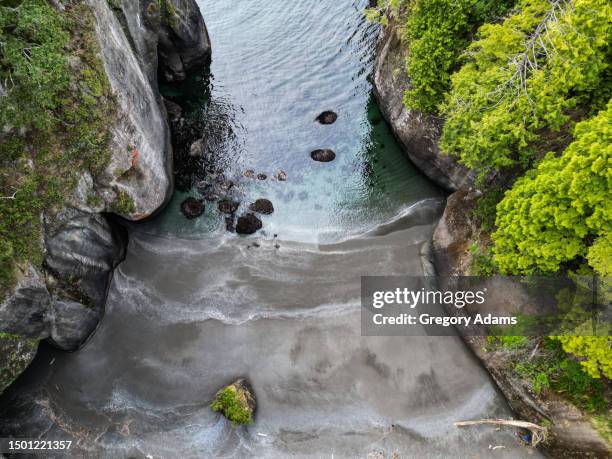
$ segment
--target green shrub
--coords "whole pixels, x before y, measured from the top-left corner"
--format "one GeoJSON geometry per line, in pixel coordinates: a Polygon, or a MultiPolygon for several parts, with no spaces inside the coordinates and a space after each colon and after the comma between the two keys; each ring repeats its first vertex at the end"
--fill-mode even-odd
{"type": "Polygon", "coordinates": [[[116,213],[122,215],[129,215],[135,211],[135,204],[131,196],[125,191],[122,190],[117,192],[117,196],[115,200],[112,205],[112,210],[116,213]]]}
{"type": "Polygon", "coordinates": [[[562,344],[563,350],[576,356],[580,359],[580,364],[583,368],[592,378],[600,378],[602,375],[612,380],[612,337],[608,336],[559,336],[553,338],[557,340],[562,344]]]}
{"type": "Polygon", "coordinates": [[[514,4],[514,0],[416,0],[410,3],[406,25],[406,45],[409,50],[407,62],[407,71],[411,81],[411,88],[405,93],[404,102],[408,108],[436,114],[439,106],[450,87],[451,75],[459,66],[459,57],[468,45],[477,28],[485,22],[503,14],[514,4]]]}
{"type": "Polygon", "coordinates": [[[590,120],[577,124],[575,131],[575,139],[562,155],[557,157],[551,153],[537,167],[518,180],[497,207],[497,231],[492,235],[495,262],[502,273],[529,274],[536,272],[557,272],[562,264],[580,258],[588,258],[594,254],[593,267],[605,274],[610,261],[604,258],[606,253],[610,253],[610,233],[612,229],[612,132],[612,101],[607,108],[590,120]]]}
{"type": "Polygon", "coordinates": [[[475,276],[484,276],[486,277],[495,275],[497,271],[493,259],[490,247],[486,247],[483,251],[476,242],[470,245],[470,251],[472,255],[470,267],[470,275],[475,276]]]}

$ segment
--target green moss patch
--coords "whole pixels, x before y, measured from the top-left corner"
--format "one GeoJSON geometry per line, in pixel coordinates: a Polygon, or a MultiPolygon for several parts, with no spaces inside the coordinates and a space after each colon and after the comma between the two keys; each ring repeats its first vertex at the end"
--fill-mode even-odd
{"type": "Polygon", "coordinates": [[[212,410],[216,412],[220,412],[229,420],[234,424],[241,425],[253,423],[253,415],[255,403],[253,398],[248,389],[239,383],[235,383],[219,391],[216,395],[214,400],[211,405],[212,410]]]}

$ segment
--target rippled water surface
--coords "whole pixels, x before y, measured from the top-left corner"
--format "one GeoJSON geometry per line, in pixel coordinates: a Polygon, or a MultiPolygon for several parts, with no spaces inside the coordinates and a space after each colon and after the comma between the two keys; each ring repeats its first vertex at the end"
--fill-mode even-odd
{"type": "Polygon", "coordinates": [[[464,457],[518,457],[532,455],[510,433],[483,427],[458,431],[451,423],[465,419],[512,416],[488,377],[460,340],[450,337],[361,337],[359,301],[361,275],[422,274],[420,248],[428,240],[443,205],[442,194],[419,174],[403,156],[369,95],[377,28],[362,19],[366,1],[328,0],[292,2],[281,0],[228,2],[200,0],[213,45],[211,77],[199,75],[186,88],[164,88],[190,103],[189,115],[206,141],[211,164],[198,164],[237,183],[229,193],[245,206],[258,196],[272,199],[276,212],[264,218],[264,231],[246,238],[225,231],[224,222],[214,203],[208,203],[205,217],[188,222],[179,212],[179,204],[188,194],[198,195],[196,188],[177,192],[169,206],[154,220],[131,228],[127,258],[117,270],[109,294],[107,313],[94,337],[78,353],[66,354],[43,348],[32,367],[0,404],[0,436],[70,437],[78,440],[74,456],[121,458],[228,457],[464,457]],[[209,404],[218,389],[240,376],[250,379],[259,404],[253,425],[237,428],[209,409],[209,404]],[[333,148],[338,158],[332,163],[314,163],[308,154],[315,148],[333,148]],[[322,127],[313,120],[321,111],[330,109],[340,114],[336,124],[322,127]],[[242,175],[248,168],[269,177],[261,182],[242,175]],[[283,182],[269,178],[282,168],[289,178],[283,182]],[[491,444],[506,447],[491,452],[491,444]]]}
{"type": "MultiPolygon", "coordinates": [[[[259,1],[244,1],[233,2],[231,9],[222,1],[200,1],[213,45],[213,57],[209,87],[210,95],[205,103],[198,104],[198,88],[207,86],[208,80],[192,83],[185,100],[196,114],[205,120],[201,131],[207,142],[214,163],[222,168],[225,176],[238,184],[230,196],[243,202],[243,208],[258,197],[270,198],[275,206],[275,214],[264,218],[264,233],[292,240],[315,241],[359,231],[392,217],[411,204],[424,198],[441,195],[404,157],[371,97],[371,85],[368,80],[373,66],[375,44],[379,31],[377,26],[366,22],[363,15],[364,2],[338,1],[313,2],[259,1]],[[337,153],[336,160],[330,163],[317,163],[310,158],[310,151],[329,147],[337,153]],[[321,125],[314,120],[324,109],[338,112],[338,119],[333,125],[321,125]],[[246,170],[267,174],[265,181],[243,177],[246,170]],[[286,171],[287,181],[274,180],[277,170],[286,171]]],[[[214,204],[209,205],[206,218],[187,223],[179,214],[179,205],[186,195],[179,192],[161,218],[151,224],[149,231],[192,236],[214,230],[223,231],[224,223],[214,204]]]]}

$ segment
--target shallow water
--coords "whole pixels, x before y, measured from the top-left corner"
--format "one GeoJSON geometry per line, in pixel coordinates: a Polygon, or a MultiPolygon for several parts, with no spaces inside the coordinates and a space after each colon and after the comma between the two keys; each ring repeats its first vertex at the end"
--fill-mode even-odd
{"type": "Polygon", "coordinates": [[[242,1],[231,3],[202,0],[202,7],[214,48],[211,77],[195,81],[190,89],[191,112],[204,120],[202,134],[208,137],[216,166],[237,183],[236,191],[244,205],[258,197],[269,197],[277,210],[264,219],[264,231],[247,238],[225,232],[223,218],[210,203],[204,217],[188,222],[177,209],[184,196],[198,191],[177,192],[169,206],[154,220],[131,228],[127,259],[117,270],[110,290],[106,316],[92,339],[78,353],[66,354],[43,348],[30,370],[0,403],[0,435],[69,436],[80,440],[74,454],[101,457],[283,457],[290,455],[322,457],[390,457],[395,452],[401,457],[518,457],[532,455],[509,433],[484,427],[458,431],[451,425],[455,420],[512,416],[487,375],[460,341],[452,337],[361,337],[359,307],[360,275],[421,275],[420,246],[429,239],[443,203],[443,195],[407,162],[371,100],[369,79],[378,29],[362,19],[366,1],[242,1]],[[259,404],[254,425],[236,429],[208,407],[216,390],[240,376],[250,378],[259,404]],[[242,175],[246,168],[272,175],[280,168],[288,173],[287,182],[250,180],[242,175]],[[314,163],[309,156],[311,149],[331,147],[339,154],[333,163],[314,163]],[[338,122],[328,127],[313,121],[326,108],[339,112],[338,122]],[[490,445],[504,445],[504,449],[489,450],[490,445]]]}

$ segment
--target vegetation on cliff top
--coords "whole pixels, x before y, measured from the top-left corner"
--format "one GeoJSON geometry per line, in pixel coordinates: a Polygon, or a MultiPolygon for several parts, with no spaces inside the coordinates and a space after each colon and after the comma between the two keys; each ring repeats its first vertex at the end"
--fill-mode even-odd
{"type": "Polygon", "coordinates": [[[0,160],[0,282],[0,296],[15,281],[17,268],[28,261],[38,265],[42,260],[43,250],[41,246],[42,214],[58,208],[75,185],[80,172],[87,170],[95,177],[108,161],[109,121],[114,116],[114,102],[109,84],[101,61],[94,31],[94,18],[89,8],[81,2],[73,2],[61,13],[44,0],[13,0],[0,4],[0,141],[3,145],[0,160]]]}
{"type": "MultiPolygon", "coordinates": [[[[378,9],[369,13],[370,18],[388,11],[404,26],[404,43],[408,52],[407,71],[413,84],[403,100],[408,108],[442,115],[446,119],[439,148],[478,173],[479,184],[485,192],[476,207],[475,216],[481,232],[472,246],[472,274],[541,274],[576,271],[607,276],[612,275],[612,146],[612,4],[607,0],[518,0],[514,2],[431,0],[380,1],[378,9]]],[[[596,397],[590,388],[599,387],[598,381],[612,379],[612,339],[608,336],[559,336],[546,341],[554,344],[554,371],[539,371],[535,383],[568,395],[564,387],[572,384],[570,399],[596,397]]]]}

